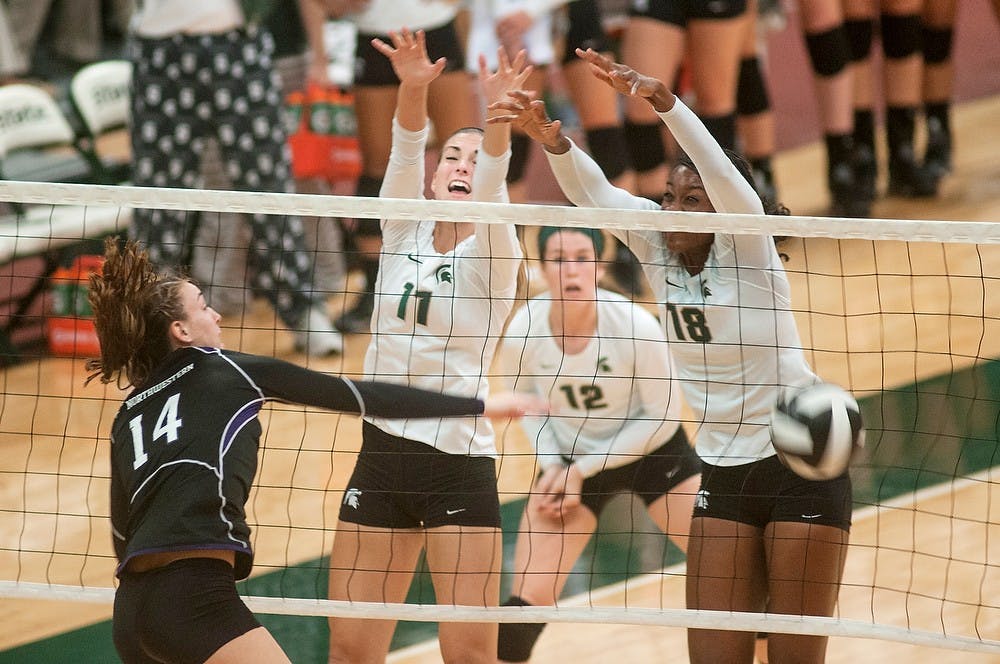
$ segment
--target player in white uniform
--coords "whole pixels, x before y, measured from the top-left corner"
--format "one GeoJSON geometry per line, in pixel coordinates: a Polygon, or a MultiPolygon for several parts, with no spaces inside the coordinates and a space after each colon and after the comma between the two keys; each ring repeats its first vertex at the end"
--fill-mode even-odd
{"type": "MultiPolygon", "coordinates": [[[[399,422],[365,417],[362,448],[344,496],[331,557],[330,598],[343,601],[403,602],[421,550],[425,549],[438,603],[449,605],[496,605],[499,601],[500,523],[495,464],[496,450],[492,425],[472,418],[399,422]]],[[[504,225],[382,219],[383,242],[372,328],[373,336],[365,360],[365,375],[410,386],[437,385],[481,396],[488,392],[487,372],[514,299],[522,253],[513,226],[504,225]]],[[[373,43],[391,62],[400,83],[393,133],[393,145],[382,193],[383,197],[423,199],[428,87],[444,68],[444,60],[429,61],[423,31],[391,33],[392,47],[379,39],[373,43]]],[[[430,186],[437,199],[506,201],[504,179],[509,152],[509,127],[493,126],[486,133],[471,127],[446,139],[430,186]]],[[[384,662],[394,629],[394,620],[331,619],[331,662],[384,662]]],[[[495,659],[497,625],[457,623],[439,625],[441,648],[445,661],[488,662],[495,659]]],[[[490,75],[483,64],[479,75],[485,98],[494,101],[522,83],[528,71],[523,53],[511,64],[504,57],[496,74],[490,75]]]]}
{"type": "MultiPolygon", "coordinates": [[[[446,59],[445,69],[430,85],[428,91],[428,113],[434,130],[431,142],[435,145],[461,128],[477,123],[479,115],[469,77],[465,71],[466,59],[456,23],[456,16],[461,9],[460,3],[449,0],[323,0],[329,15],[351,21],[358,30],[354,62],[353,90],[363,171],[358,180],[355,193],[360,196],[378,197],[389,159],[391,128],[399,82],[390,64],[372,45],[373,37],[389,42],[389,33],[403,28],[424,30],[429,57],[446,59]]],[[[351,308],[333,322],[341,332],[367,332],[372,315],[380,249],[380,232],[378,219],[345,220],[352,259],[365,276],[365,284],[351,308]]]]}
{"type": "MultiPolygon", "coordinates": [[[[500,351],[503,375],[514,391],[550,399],[550,415],[522,420],[522,426],[536,449],[539,472],[521,522],[515,556],[511,596],[505,606],[554,605],[575,564],[597,526],[597,519],[607,502],[620,492],[633,492],[643,500],[655,524],[685,550],[691,515],[699,480],[700,463],[680,425],[680,390],[672,379],[672,361],[656,317],[625,298],[596,286],[604,270],[599,262],[605,240],[599,230],[546,227],[539,232],[539,253],[549,291],[529,301],[511,320],[500,351]]],[[[500,627],[498,657],[502,662],[526,662],[545,624],[502,623],[500,627]]]]}
{"type": "MultiPolygon", "coordinates": [[[[807,385],[818,380],[805,360],[791,310],[789,285],[771,236],[668,232],[623,232],[618,235],[638,257],[663,308],[662,317],[686,400],[701,423],[695,446],[704,463],[702,485],[696,502],[688,554],[687,601],[689,608],[808,615],[832,615],[846,554],[851,515],[850,476],[815,483],[800,478],[778,462],[768,434],[768,415],[782,387],[807,385]]],[[[593,64],[595,73],[622,94],[648,100],[688,156],[672,167],[661,206],[665,210],[760,214],[765,213],[745,160],[722,150],[695,115],[658,81],[589,51],[580,53],[593,64]]],[[[564,192],[575,205],[656,210],[656,204],[609,185],[592,160],[562,135],[559,123],[547,119],[543,103],[514,92],[510,101],[494,105],[494,110],[508,109],[510,116],[492,120],[514,122],[544,145],[549,162],[564,192]]],[[[754,633],[713,630],[690,630],[689,647],[693,662],[749,662],[753,659],[754,633]]],[[[768,650],[772,661],[823,661],[826,637],[771,634],[768,650]]]]}

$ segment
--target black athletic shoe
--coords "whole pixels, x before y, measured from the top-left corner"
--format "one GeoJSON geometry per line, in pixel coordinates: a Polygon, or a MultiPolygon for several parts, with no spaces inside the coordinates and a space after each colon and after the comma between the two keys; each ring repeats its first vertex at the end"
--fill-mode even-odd
{"type": "Polygon", "coordinates": [[[927,131],[928,135],[923,167],[933,176],[940,178],[952,171],[952,140],[950,135],[945,129],[940,120],[930,116],[927,120],[927,131]]]}
{"type": "Polygon", "coordinates": [[[371,332],[371,321],[374,305],[374,294],[366,291],[358,300],[355,305],[333,321],[334,328],[345,334],[362,334],[371,332]]]}
{"type": "Polygon", "coordinates": [[[831,197],[830,216],[859,218],[869,216],[873,197],[859,185],[855,164],[848,161],[833,163],[828,174],[828,185],[831,197]]]}
{"type": "Polygon", "coordinates": [[[938,190],[939,178],[923,165],[918,163],[911,151],[891,156],[889,164],[889,180],[888,191],[890,195],[914,198],[933,197],[937,195],[938,190]]]}

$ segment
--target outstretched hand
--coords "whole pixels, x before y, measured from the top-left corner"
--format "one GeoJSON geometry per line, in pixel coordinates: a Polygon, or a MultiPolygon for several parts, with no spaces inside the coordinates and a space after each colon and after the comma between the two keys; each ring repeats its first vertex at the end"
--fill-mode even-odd
{"type": "Polygon", "coordinates": [[[442,57],[432,63],[428,57],[424,30],[419,30],[414,33],[407,28],[397,31],[389,31],[392,46],[377,38],[372,39],[372,46],[389,59],[396,75],[402,84],[419,86],[428,84],[435,79],[443,70],[447,60],[442,57]]]}
{"type": "Polygon", "coordinates": [[[512,418],[517,419],[530,415],[546,415],[549,410],[549,403],[543,398],[533,395],[509,392],[502,392],[489,395],[485,401],[484,416],[494,419],[512,418]]]}
{"type": "Polygon", "coordinates": [[[544,102],[533,95],[522,90],[513,90],[508,92],[507,98],[490,104],[488,108],[491,114],[486,121],[491,124],[506,122],[518,128],[531,138],[542,144],[551,152],[562,153],[569,149],[569,142],[561,131],[561,121],[548,118],[544,102]]]}
{"type": "Polygon", "coordinates": [[[478,61],[479,67],[479,80],[487,106],[507,98],[508,92],[523,88],[528,77],[534,69],[531,65],[526,65],[527,59],[526,51],[522,49],[516,55],[513,61],[508,58],[506,50],[501,46],[497,51],[498,59],[498,67],[496,72],[490,72],[488,68],[485,55],[480,54],[478,61]]]}
{"type": "Polygon", "coordinates": [[[655,78],[643,75],[626,65],[615,62],[606,56],[591,49],[582,50],[578,48],[575,52],[582,59],[589,63],[593,74],[623,95],[645,99],[651,103],[658,112],[664,112],[673,107],[674,97],[662,82],[655,78]]]}

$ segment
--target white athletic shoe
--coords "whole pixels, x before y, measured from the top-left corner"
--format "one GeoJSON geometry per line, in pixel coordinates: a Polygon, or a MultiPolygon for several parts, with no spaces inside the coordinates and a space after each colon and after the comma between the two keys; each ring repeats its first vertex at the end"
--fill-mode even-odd
{"type": "Polygon", "coordinates": [[[342,334],[333,328],[329,318],[321,308],[315,307],[309,310],[305,323],[305,329],[296,331],[295,336],[295,349],[315,357],[321,357],[343,353],[344,345],[342,334]]]}

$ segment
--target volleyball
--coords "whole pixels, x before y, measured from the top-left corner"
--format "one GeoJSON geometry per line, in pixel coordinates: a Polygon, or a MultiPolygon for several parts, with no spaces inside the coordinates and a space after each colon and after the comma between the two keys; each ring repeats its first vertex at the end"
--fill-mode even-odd
{"type": "Polygon", "coordinates": [[[770,423],[771,440],[781,461],[789,468],[805,479],[822,480],[835,478],[846,470],[854,453],[864,445],[864,431],[861,413],[857,402],[853,396],[841,387],[827,383],[820,383],[796,391],[787,390],[773,407],[770,423]]]}

